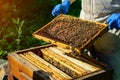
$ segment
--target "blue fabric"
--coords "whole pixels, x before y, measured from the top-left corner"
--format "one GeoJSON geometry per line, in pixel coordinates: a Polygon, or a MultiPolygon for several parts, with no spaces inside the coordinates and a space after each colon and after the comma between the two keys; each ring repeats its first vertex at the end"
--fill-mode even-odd
{"type": "Polygon", "coordinates": [[[69,10],[70,5],[70,1],[68,0],[66,0],[61,3],[63,4],[59,4],[54,7],[52,11],[52,15],[55,16],[57,16],[61,14],[66,14],[69,10]]]}
{"type": "Polygon", "coordinates": [[[120,14],[112,14],[107,20],[108,25],[108,29],[114,29],[112,28],[120,29],[120,14]]]}

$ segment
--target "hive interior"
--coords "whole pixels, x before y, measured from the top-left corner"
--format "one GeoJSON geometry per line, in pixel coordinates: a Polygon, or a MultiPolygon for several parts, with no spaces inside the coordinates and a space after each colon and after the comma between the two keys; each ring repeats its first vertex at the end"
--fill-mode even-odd
{"type": "Polygon", "coordinates": [[[52,76],[55,80],[59,79],[60,80],[69,80],[75,78],[81,77],[100,70],[103,69],[98,65],[92,62],[89,62],[88,60],[88,62],[81,57],[83,59],[79,60],[78,60],[67,55],[66,56],[66,52],[54,46],[51,47],[48,47],[40,49],[39,49],[37,53],[31,52],[33,51],[29,51],[19,54],[19,55],[27,60],[37,67],[41,70],[42,70],[51,74],[51,78],[52,76]],[[38,52],[40,55],[39,57],[37,54],[38,52]]]}

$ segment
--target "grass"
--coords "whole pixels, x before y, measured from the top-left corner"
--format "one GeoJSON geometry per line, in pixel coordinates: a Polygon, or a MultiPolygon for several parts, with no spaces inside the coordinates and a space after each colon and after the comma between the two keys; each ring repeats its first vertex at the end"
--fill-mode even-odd
{"type": "MultiPolygon", "coordinates": [[[[56,4],[61,3],[61,0],[46,0],[48,1],[40,0],[1,0],[0,3],[0,12],[1,10],[0,17],[0,58],[5,59],[7,59],[7,55],[11,52],[15,51],[32,47],[37,46],[49,44],[46,42],[41,40],[35,39],[32,35],[32,33],[39,29],[43,26],[49,22],[54,18],[51,14],[51,12],[55,5],[58,5],[56,4]]],[[[68,15],[79,16],[80,9],[81,7],[80,2],[81,4],[81,0],[78,0],[70,6],[70,11],[69,9],[68,15]]]]}

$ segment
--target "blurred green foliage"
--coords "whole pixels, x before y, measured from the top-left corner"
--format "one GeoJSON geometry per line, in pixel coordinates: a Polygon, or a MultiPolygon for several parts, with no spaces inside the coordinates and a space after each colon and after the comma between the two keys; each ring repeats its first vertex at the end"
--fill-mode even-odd
{"type": "MultiPolygon", "coordinates": [[[[8,52],[9,53],[18,50],[32,47],[37,46],[49,44],[46,42],[41,40],[35,39],[32,35],[33,31],[34,32],[49,22],[54,18],[51,14],[51,12],[55,5],[61,3],[61,0],[46,0],[48,1],[40,0],[0,0],[0,58],[4,58],[7,59],[8,52]]],[[[68,13],[68,15],[79,16],[79,14],[81,6],[81,0],[76,0],[76,2],[72,4],[71,3],[70,9],[68,13]]]]}
{"type": "Polygon", "coordinates": [[[79,17],[81,8],[81,0],[77,0],[72,4],[71,4],[68,14],[68,15],[72,15],[78,17],[79,17]]]}

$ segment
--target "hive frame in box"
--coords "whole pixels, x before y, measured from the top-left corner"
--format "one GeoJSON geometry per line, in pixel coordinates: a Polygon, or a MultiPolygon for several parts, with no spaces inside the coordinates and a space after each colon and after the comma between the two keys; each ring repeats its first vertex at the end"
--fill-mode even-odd
{"type": "MultiPolygon", "coordinates": [[[[44,48],[52,46],[56,46],[54,45],[49,44],[51,45],[40,46],[27,49],[18,51],[11,53],[8,55],[9,67],[9,75],[8,73],[9,77],[8,80],[14,80],[13,76],[14,77],[15,77],[20,80],[41,80],[41,74],[40,74],[42,71],[26,60],[20,57],[19,54],[30,51],[37,52],[38,56],[39,54],[38,50],[44,48]]],[[[112,75],[111,72],[112,74],[112,69],[108,66],[102,63],[97,61],[90,57],[83,54],[80,56],[82,56],[88,60],[94,62],[96,64],[101,66],[102,68],[103,66],[103,69],[99,71],[97,71],[87,75],[74,79],[72,80],[110,80],[112,79],[112,75]]]]}
{"type": "Polygon", "coordinates": [[[105,24],[93,21],[84,19],[80,19],[81,20],[86,21],[88,22],[97,24],[103,26],[103,28],[101,29],[92,37],[81,46],[80,45],[80,49],[79,47],[75,47],[71,45],[69,45],[65,43],[55,39],[56,38],[50,37],[52,36],[46,35],[46,34],[43,30],[47,28],[47,26],[48,28],[50,24],[51,24],[56,20],[62,17],[72,17],[78,20],[79,18],[67,15],[62,14],[56,17],[50,22],[35,32],[33,34],[34,37],[38,39],[40,39],[53,44],[58,45],[64,48],[66,48],[73,49],[73,48],[79,52],[81,52],[86,48],[91,47],[94,41],[100,37],[106,32],[107,32],[107,24],[105,24]]]}
{"type": "Polygon", "coordinates": [[[19,80],[41,80],[41,74],[38,73],[42,73],[42,69],[40,72],[40,69],[35,66],[34,65],[30,63],[26,60],[20,57],[18,54],[29,51],[34,51],[32,52],[36,51],[35,52],[39,50],[41,48],[49,47],[50,46],[54,46],[52,45],[47,45],[43,46],[33,47],[31,48],[22,50],[10,53],[9,52],[8,59],[8,65],[9,71],[8,76],[8,80],[13,80],[17,78],[19,80]]]}

